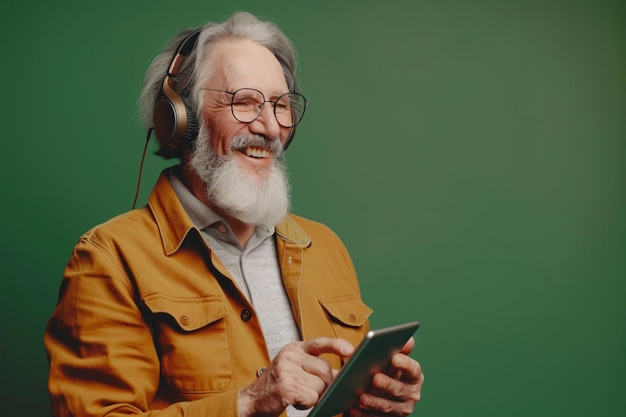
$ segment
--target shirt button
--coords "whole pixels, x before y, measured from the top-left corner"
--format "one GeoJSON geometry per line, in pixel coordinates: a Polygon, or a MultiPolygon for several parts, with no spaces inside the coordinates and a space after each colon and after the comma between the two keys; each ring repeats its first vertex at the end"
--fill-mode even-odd
{"type": "Polygon", "coordinates": [[[252,316],[252,312],[248,309],[245,309],[241,311],[241,319],[244,321],[248,321],[250,320],[252,316]]]}
{"type": "Polygon", "coordinates": [[[226,233],[227,231],[227,229],[225,225],[224,224],[220,224],[218,227],[218,231],[221,233],[226,233]]]}
{"type": "Polygon", "coordinates": [[[190,322],[190,318],[186,315],[182,315],[180,318],[180,320],[181,324],[186,325],[188,325],[190,322]]]}
{"type": "Polygon", "coordinates": [[[287,261],[289,265],[291,265],[293,261],[293,258],[290,256],[289,256],[287,261]]]}
{"type": "Polygon", "coordinates": [[[256,375],[258,377],[260,377],[266,370],[266,368],[262,367],[258,369],[257,368],[256,375]]]}

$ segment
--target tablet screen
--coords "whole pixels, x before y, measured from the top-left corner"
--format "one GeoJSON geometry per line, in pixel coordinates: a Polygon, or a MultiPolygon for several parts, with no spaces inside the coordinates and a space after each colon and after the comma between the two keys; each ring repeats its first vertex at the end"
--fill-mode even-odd
{"type": "Polygon", "coordinates": [[[369,331],[366,336],[356,349],[354,354],[350,357],[333,382],[322,395],[317,405],[312,408],[309,417],[329,417],[351,408],[358,402],[358,396],[369,388],[373,375],[379,372],[383,372],[389,367],[391,359],[395,353],[399,352],[402,347],[419,327],[419,322],[415,321],[381,329],[369,331]]]}

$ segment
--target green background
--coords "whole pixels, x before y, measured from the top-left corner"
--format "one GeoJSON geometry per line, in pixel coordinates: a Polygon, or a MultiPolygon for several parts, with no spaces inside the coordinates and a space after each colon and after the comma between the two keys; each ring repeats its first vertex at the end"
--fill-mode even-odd
{"type": "MultiPolygon", "coordinates": [[[[131,208],[145,133],[139,125],[135,104],[148,62],[178,29],[224,18],[238,8],[272,19],[290,36],[298,48],[302,79],[310,104],[288,156],[295,212],[330,225],[343,239],[356,264],[366,302],[376,310],[371,322],[375,327],[416,319],[422,323],[414,356],[422,362],[426,375],[423,398],[414,415],[438,417],[457,416],[624,416],[626,356],[626,3],[620,0],[332,1],[41,1],[7,0],[0,13],[3,139],[1,240],[0,371],[3,415],[47,416],[46,361],[41,335],[53,307],[64,266],[78,237],[91,226],[131,208]]],[[[149,153],[144,170],[141,204],[166,162],[149,153]]]]}

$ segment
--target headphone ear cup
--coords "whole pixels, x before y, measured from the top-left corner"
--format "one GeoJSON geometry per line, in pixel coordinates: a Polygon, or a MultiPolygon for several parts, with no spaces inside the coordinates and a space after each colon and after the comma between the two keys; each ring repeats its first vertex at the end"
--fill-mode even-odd
{"type": "Polygon", "coordinates": [[[191,112],[181,96],[176,92],[174,79],[178,74],[186,57],[191,53],[201,33],[201,29],[196,29],[185,37],[178,47],[171,61],[155,102],[153,114],[153,128],[156,136],[161,145],[161,149],[156,153],[168,157],[176,156],[179,148],[189,141],[196,138],[199,128],[195,113],[191,112]]]}
{"type": "Polygon", "coordinates": [[[173,149],[177,149],[188,140],[194,139],[198,132],[198,124],[194,112],[189,111],[182,98],[176,93],[172,87],[173,82],[172,78],[168,76],[164,81],[155,104],[153,118],[153,125],[155,134],[161,145],[173,149]]]}

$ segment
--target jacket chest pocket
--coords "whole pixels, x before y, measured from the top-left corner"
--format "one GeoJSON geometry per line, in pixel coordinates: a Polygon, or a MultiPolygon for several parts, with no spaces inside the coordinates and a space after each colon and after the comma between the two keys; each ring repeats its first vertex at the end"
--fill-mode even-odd
{"type": "Polygon", "coordinates": [[[221,298],[212,296],[183,298],[171,297],[161,294],[153,294],[143,298],[143,302],[152,314],[150,319],[154,332],[155,344],[160,356],[162,376],[171,388],[182,393],[193,394],[207,393],[224,391],[232,379],[232,366],[227,332],[224,319],[228,313],[225,303],[221,298]]]}
{"type": "Polygon", "coordinates": [[[340,296],[319,299],[319,302],[329,317],[332,328],[336,336],[350,341],[355,346],[361,341],[365,334],[364,327],[372,311],[357,295],[344,295],[340,296]]]}

